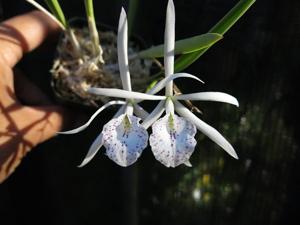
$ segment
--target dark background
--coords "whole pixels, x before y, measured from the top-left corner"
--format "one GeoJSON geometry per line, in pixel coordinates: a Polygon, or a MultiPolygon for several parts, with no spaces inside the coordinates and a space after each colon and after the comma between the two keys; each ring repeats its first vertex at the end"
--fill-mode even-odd
{"type": "MultiPolygon", "coordinates": [[[[203,119],[216,128],[232,143],[238,153],[240,160],[234,160],[202,134],[197,134],[198,145],[191,159],[193,168],[181,166],[175,169],[168,169],[155,160],[150,149],[146,149],[142,156],[134,166],[124,169],[119,167],[103,155],[103,149],[89,165],[81,169],[76,167],[83,158],[90,144],[100,131],[107,115],[100,118],[85,132],[72,136],[59,136],[39,146],[26,157],[21,165],[11,177],[0,186],[0,225],[33,225],[37,224],[66,225],[114,224],[135,225],[169,224],[200,225],[253,225],[280,224],[285,225],[298,224],[299,199],[300,195],[299,176],[300,167],[299,134],[299,85],[298,81],[299,71],[300,25],[300,0],[276,1],[257,0],[255,4],[237,24],[227,33],[222,41],[208,51],[205,55],[186,71],[197,75],[206,82],[205,86],[191,85],[189,81],[178,83],[187,93],[197,89],[227,92],[237,97],[240,103],[240,108],[218,103],[196,103],[204,112],[203,119]]],[[[176,30],[177,39],[183,38],[205,32],[221,18],[238,1],[206,0],[175,0],[177,17],[176,30]]],[[[162,43],[164,26],[166,0],[141,1],[134,32],[143,37],[149,45],[162,43]]],[[[49,70],[54,52],[54,46],[39,49],[27,56],[18,66],[24,70],[32,80],[51,95],[49,70]]],[[[96,20],[116,27],[122,1],[114,1],[95,1],[96,20]]],[[[1,0],[0,13],[2,19],[33,9],[22,0],[1,0]]],[[[62,3],[68,17],[82,16],[84,12],[83,1],[65,0],[62,3]]]]}

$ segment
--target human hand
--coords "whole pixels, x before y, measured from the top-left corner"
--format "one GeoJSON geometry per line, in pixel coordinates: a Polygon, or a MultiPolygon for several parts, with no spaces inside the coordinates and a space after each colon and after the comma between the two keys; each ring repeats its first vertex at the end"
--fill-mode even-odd
{"type": "Polygon", "coordinates": [[[0,24],[0,183],[6,179],[15,169],[20,163],[23,157],[34,147],[40,143],[54,136],[62,127],[65,121],[66,116],[66,112],[61,106],[52,105],[44,94],[35,86],[27,80],[25,76],[17,72],[13,69],[24,53],[29,52],[41,44],[47,36],[58,31],[59,27],[41,12],[35,11],[9,19],[0,24]],[[17,95],[22,97],[22,104],[17,95]]]}

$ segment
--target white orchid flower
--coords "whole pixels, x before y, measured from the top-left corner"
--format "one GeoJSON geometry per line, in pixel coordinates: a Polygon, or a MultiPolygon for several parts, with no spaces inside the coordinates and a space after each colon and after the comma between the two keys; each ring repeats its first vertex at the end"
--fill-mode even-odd
{"type": "Polygon", "coordinates": [[[123,104],[123,105],[109,122],[105,124],[102,131],[91,146],[85,158],[79,167],[86,165],[95,155],[102,146],[103,144],[106,149],[106,154],[108,157],[119,165],[125,167],[134,163],[141,154],[144,148],[146,148],[148,140],[148,134],[145,128],[138,123],[142,120],[138,117],[145,118],[149,115],[144,109],[134,102],[134,99],[147,100],[160,100],[165,99],[165,96],[156,96],[148,94],[133,92],[131,88],[131,84],[130,75],[128,67],[127,41],[127,20],[125,11],[122,9],[119,21],[117,46],[118,50],[118,57],[120,74],[124,90],[105,88],[91,88],[87,91],[91,93],[114,97],[120,97],[126,99],[126,101],[110,101],[97,110],[91,117],[87,123],[75,129],[64,132],[59,132],[62,134],[73,134],[86,129],[97,115],[109,106],[117,104],[123,104]],[[138,116],[140,117],[133,116],[133,113],[138,116]]]}
{"type": "Polygon", "coordinates": [[[169,0],[167,9],[166,20],[165,33],[164,56],[165,78],[164,82],[167,82],[165,90],[165,99],[161,101],[150,115],[144,120],[142,124],[146,129],[152,125],[152,133],[149,139],[152,150],[156,159],[166,166],[169,167],[175,167],[181,164],[191,166],[189,159],[194,150],[196,145],[196,141],[194,137],[197,129],[203,133],[216,143],[232,156],[237,159],[238,157],[235,151],[229,142],[216,130],[198,118],[188,109],[179,102],[181,100],[194,100],[211,101],[224,102],[238,106],[238,100],[232,96],[225,93],[215,92],[203,92],[173,96],[173,87],[174,69],[175,26],[175,11],[173,1],[169,0]],[[159,119],[165,110],[167,115],[159,119]],[[177,116],[174,112],[176,111],[181,117],[177,116]],[[169,80],[166,78],[171,77],[169,80]]]}

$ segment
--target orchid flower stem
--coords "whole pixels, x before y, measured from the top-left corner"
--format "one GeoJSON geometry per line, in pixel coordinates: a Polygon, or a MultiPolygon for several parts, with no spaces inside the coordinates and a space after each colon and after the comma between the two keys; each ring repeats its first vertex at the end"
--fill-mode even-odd
{"type": "MultiPolygon", "coordinates": [[[[94,13],[93,0],[84,0],[86,12],[87,17],[89,30],[90,32],[91,38],[93,45],[93,52],[95,56],[102,55],[102,52],[100,46],[99,34],[97,28],[94,13]]],[[[101,56],[100,57],[101,59],[101,56]]]]}

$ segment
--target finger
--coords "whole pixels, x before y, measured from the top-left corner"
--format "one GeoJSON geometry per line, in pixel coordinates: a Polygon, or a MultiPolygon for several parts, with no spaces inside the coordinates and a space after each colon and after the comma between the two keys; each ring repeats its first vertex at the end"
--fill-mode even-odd
{"type": "Polygon", "coordinates": [[[17,96],[17,97],[23,104],[32,106],[37,105],[50,105],[51,103],[50,99],[43,93],[39,87],[38,87],[32,82],[20,71],[16,69],[14,70],[15,78],[14,82],[15,92],[17,96]]]}
{"type": "Polygon", "coordinates": [[[21,162],[24,156],[37,145],[55,135],[56,133],[63,126],[64,111],[62,108],[54,106],[45,108],[36,108],[24,107],[16,105],[13,110],[5,112],[0,119],[1,124],[0,131],[1,129],[0,148],[0,184],[12,173],[21,162]]]}
{"type": "Polygon", "coordinates": [[[21,58],[23,54],[30,51],[34,49],[42,43],[47,36],[58,31],[60,29],[58,25],[52,20],[47,16],[41,12],[37,11],[32,11],[32,12],[15,17],[5,21],[0,24],[0,54],[4,59],[9,66],[13,67],[21,58]]]}
{"type": "Polygon", "coordinates": [[[62,129],[68,121],[69,119],[67,110],[59,106],[47,106],[45,107],[26,107],[26,113],[28,120],[19,122],[19,126],[22,126],[26,129],[21,129],[26,132],[24,132],[24,139],[29,140],[34,146],[45,141],[56,135],[56,133],[62,129]]]}

